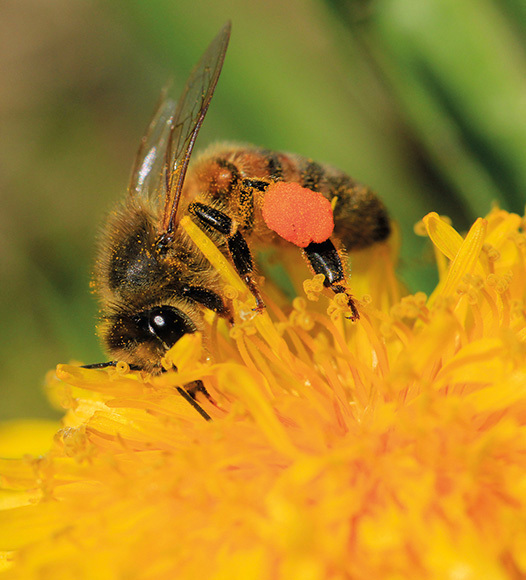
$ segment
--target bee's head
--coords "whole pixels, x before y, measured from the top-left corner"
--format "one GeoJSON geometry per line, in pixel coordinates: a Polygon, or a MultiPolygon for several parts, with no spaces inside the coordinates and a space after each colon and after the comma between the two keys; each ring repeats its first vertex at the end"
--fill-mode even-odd
{"type": "Polygon", "coordinates": [[[116,359],[125,361],[149,371],[159,368],[160,360],[171,347],[185,334],[196,332],[197,327],[188,314],[180,309],[170,305],[159,305],[141,311],[135,314],[124,312],[113,314],[105,319],[100,332],[105,347],[116,359]]]}

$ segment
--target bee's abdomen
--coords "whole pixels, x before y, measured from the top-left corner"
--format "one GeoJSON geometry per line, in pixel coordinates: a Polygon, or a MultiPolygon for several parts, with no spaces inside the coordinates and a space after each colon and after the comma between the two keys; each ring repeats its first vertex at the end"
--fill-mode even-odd
{"type": "Polygon", "coordinates": [[[357,182],[341,171],[298,155],[271,151],[247,146],[221,147],[217,145],[204,153],[195,166],[189,181],[195,191],[204,192],[214,201],[232,214],[243,223],[250,222],[250,229],[261,230],[264,224],[258,209],[265,193],[254,189],[247,194],[247,188],[242,185],[249,180],[257,179],[269,182],[282,181],[299,183],[302,187],[319,192],[334,204],[334,234],[349,250],[363,248],[386,239],[391,231],[389,218],[385,206],[371,189],[357,182]]]}
{"type": "Polygon", "coordinates": [[[331,199],[337,198],[334,207],[335,234],[343,243],[347,249],[358,249],[367,247],[375,243],[383,241],[390,235],[391,227],[387,211],[382,201],[370,188],[353,180],[344,174],[329,176],[322,192],[331,199]]]}

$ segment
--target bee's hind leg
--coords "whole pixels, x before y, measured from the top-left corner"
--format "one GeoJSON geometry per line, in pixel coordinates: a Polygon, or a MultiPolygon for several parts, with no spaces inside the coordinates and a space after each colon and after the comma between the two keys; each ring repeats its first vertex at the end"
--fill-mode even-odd
{"type": "Polygon", "coordinates": [[[345,293],[348,298],[348,305],[351,311],[350,320],[356,321],[360,316],[353,299],[344,286],[345,278],[345,274],[339,253],[330,239],[320,243],[311,242],[308,246],[304,248],[304,254],[316,274],[322,274],[325,276],[324,285],[329,288],[336,294],[345,293]]]}

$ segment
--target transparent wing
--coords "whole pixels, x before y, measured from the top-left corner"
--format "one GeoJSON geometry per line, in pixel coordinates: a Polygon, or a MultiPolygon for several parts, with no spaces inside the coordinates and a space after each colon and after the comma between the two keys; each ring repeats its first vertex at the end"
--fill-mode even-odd
{"type": "Polygon", "coordinates": [[[230,36],[231,24],[227,22],[209,46],[190,75],[182,94],[177,104],[170,127],[170,133],[167,145],[164,169],[164,177],[166,192],[164,210],[161,224],[164,231],[171,231],[175,226],[175,218],[182,188],[190,157],[196,138],[206,113],[220,74],[228,44],[230,36]]]}
{"type": "Polygon", "coordinates": [[[166,157],[166,153],[171,132],[172,121],[176,107],[175,101],[167,98],[167,88],[162,94],[155,112],[139,147],[132,170],[128,190],[130,195],[143,197],[152,200],[158,199],[162,196],[164,187],[163,177],[166,157]]]}

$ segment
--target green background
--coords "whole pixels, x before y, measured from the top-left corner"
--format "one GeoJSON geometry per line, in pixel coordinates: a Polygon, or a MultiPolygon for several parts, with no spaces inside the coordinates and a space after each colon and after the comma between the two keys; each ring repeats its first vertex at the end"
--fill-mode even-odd
{"type": "Polygon", "coordinates": [[[294,151],[337,166],[374,187],[386,201],[404,236],[400,273],[411,289],[430,291],[436,280],[429,247],[413,234],[413,224],[430,210],[449,215],[457,229],[465,230],[476,216],[486,214],[494,200],[507,209],[523,213],[526,181],[526,2],[518,0],[253,1],[149,0],[77,1],[12,0],[3,2],[0,23],[0,183],[1,393],[0,418],[52,415],[41,388],[46,371],[72,359],[88,362],[105,360],[93,331],[98,308],[88,289],[97,230],[105,214],[125,191],[132,160],[162,86],[171,78],[182,87],[192,66],[226,19],[232,19],[233,33],[224,69],[197,147],[215,140],[244,141],[279,150],[294,151]]]}

